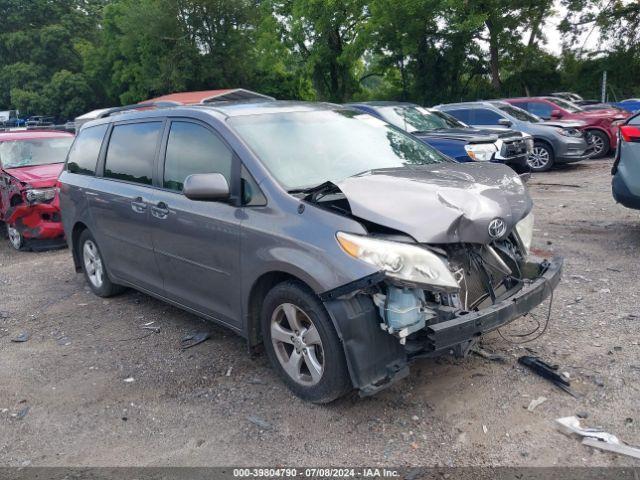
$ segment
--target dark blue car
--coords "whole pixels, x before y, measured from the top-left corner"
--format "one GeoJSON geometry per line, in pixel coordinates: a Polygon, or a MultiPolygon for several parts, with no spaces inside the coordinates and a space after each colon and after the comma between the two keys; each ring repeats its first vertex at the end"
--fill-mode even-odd
{"type": "Polygon", "coordinates": [[[353,103],[349,106],[377,117],[412,134],[441,152],[459,162],[486,161],[507,164],[517,171],[528,171],[527,160],[528,151],[532,145],[531,137],[516,131],[505,129],[497,129],[489,130],[472,128],[446,113],[437,110],[427,109],[411,103],[387,102],[369,102],[353,103]]]}

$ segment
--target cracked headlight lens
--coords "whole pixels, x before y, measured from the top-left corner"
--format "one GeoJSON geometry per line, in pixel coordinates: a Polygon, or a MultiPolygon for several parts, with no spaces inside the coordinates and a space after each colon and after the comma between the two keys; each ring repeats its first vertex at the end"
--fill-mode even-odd
{"type": "Polygon", "coordinates": [[[521,220],[516,224],[515,228],[525,249],[525,253],[528,254],[530,250],[532,244],[534,224],[534,215],[531,211],[526,217],[521,220]]]}
{"type": "Polygon", "coordinates": [[[29,203],[33,204],[38,203],[42,203],[47,202],[53,200],[56,194],[56,188],[45,188],[43,189],[30,189],[26,190],[26,198],[29,203]]]}
{"type": "Polygon", "coordinates": [[[469,156],[471,158],[475,161],[490,161],[498,150],[496,146],[490,143],[484,144],[468,144],[464,146],[465,150],[469,156]]]}
{"type": "Polygon", "coordinates": [[[346,233],[338,232],[336,236],[338,242],[346,253],[353,257],[370,264],[384,271],[389,278],[413,285],[418,285],[435,290],[448,291],[459,291],[459,286],[445,261],[433,252],[415,245],[391,241],[375,239],[370,237],[346,233]]]}

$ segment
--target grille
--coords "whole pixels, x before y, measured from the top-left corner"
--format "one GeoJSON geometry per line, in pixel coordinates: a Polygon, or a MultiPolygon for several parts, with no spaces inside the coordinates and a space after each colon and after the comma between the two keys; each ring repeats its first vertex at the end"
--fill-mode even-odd
{"type": "Polygon", "coordinates": [[[501,149],[501,155],[506,158],[526,154],[527,148],[525,140],[521,139],[512,141],[504,142],[501,149]]]}
{"type": "Polygon", "coordinates": [[[494,267],[495,261],[489,257],[488,253],[478,246],[468,246],[470,247],[457,248],[450,256],[450,263],[453,267],[461,288],[459,296],[462,306],[465,310],[470,310],[481,305],[486,302],[490,304],[491,300],[489,292],[488,283],[490,283],[495,293],[502,284],[506,276],[504,272],[494,267]]]}

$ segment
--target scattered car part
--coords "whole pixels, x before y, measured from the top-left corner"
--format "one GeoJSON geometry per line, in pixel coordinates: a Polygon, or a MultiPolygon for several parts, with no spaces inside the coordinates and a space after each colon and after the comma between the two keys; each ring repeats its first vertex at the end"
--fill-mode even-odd
{"type": "Polygon", "coordinates": [[[185,336],[181,339],[180,346],[181,350],[185,350],[192,347],[204,342],[205,341],[210,338],[210,332],[205,331],[201,332],[196,332],[185,336]]]}
{"type": "Polygon", "coordinates": [[[12,342],[19,343],[25,342],[29,340],[30,336],[29,332],[23,331],[13,338],[11,340],[12,342]]]}
{"type": "Polygon", "coordinates": [[[535,409],[536,408],[547,400],[547,398],[543,396],[538,397],[538,398],[531,400],[527,408],[528,411],[534,411],[535,409]]]}
{"type": "Polygon", "coordinates": [[[598,428],[586,428],[581,426],[580,421],[576,416],[557,418],[556,421],[559,431],[568,436],[575,435],[583,437],[582,444],[603,450],[640,459],[640,448],[630,446],[624,443],[616,436],[598,428]]]}
{"type": "Polygon", "coordinates": [[[557,365],[551,365],[534,356],[522,356],[518,358],[518,363],[527,367],[535,373],[548,380],[561,389],[568,393],[575,398],[578,396],[570,389],[570,382],[561,375],[557,373],[558,367],[557,365]]]}

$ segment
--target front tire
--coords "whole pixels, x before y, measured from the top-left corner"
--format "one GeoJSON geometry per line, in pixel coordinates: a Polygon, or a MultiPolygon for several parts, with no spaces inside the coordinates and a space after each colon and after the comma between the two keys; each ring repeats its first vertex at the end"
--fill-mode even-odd
{"type": "Polygon", "coordinates": [[[304,400],[319,404],[328,403],[342,396],[352,389],[342,345],[330,317],[316,295],[303,285],[294,281],[286,281],[275,286],[265,297],[261,314],[261,329],[266,352],[272,365],[293,393],[304,400]]]}
{"type": "Polygon", "coordinates": [[[532,172],[544,172],[550,170],[554,164],[555,159],[553,151],[550,146],[543,142],[535,141],[532,153],[528,156],[527,162],[532,172]]]}
{"type": "Polygon", "coordinates": [[[595,159],[604,157],[609,153],[610,149],[610,142],[608,136],[604,132],[597,130],[589,130],[590,138],[590,143],[594,148],[594,152],[591,158],[595,159]]]}
{"type": "Polygon", "coordinates": [[[24,237],[21,233],[15,226],[8,223],[6,225],[6,231],[9,243],[15,250],[19,251],[24,250],[25,246],[25,241],[24,237]]]}
{"type": "Polygon", "coordinates": [[[110,297],[120,293],[124,290],[125,287],[112,283],[108,275],[105,263],[95,240],[88,230],[84,230],[81,234],[78,241],[78,253],[80,257],[85,279],[95,295],[102,297],[110,297]]]}

